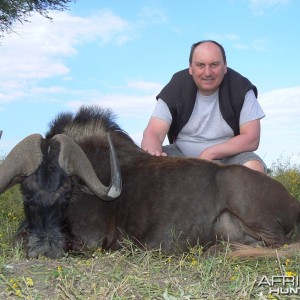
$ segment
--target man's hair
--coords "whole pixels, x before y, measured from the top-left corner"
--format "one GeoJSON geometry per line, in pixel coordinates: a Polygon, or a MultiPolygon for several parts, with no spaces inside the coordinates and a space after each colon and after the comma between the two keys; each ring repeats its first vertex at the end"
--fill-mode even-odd
{"type": "Polygon", "coordinates": [[[211,40],[203,40],[201,41],[200,41],[196,43],[194,43],[191,47],[191,49],[189,59],[189,64],[193,63],[192,62],[192,60],[195,48],[199,45],[203,43],[209,42],[213,43],[218,46],[222,54],[223,60],[225,65],[227,63],[226,58],[225,50],[224,50],[223,46],[216,42],[217,41],[211,40]]]}

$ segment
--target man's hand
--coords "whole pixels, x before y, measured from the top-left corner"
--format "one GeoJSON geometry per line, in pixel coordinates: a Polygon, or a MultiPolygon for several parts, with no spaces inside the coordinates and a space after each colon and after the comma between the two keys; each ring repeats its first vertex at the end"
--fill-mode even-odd
{"type": "Polygon", "coordinates": [[[167,154],[166,153],[162,151],[162,145],[165,138],[170,127],[170,124],[160,119],[153,117],[149,121],[148,125],[144,131],[143,135],[143,139],[141,143],[141,148],[145,151],[154,156],[167,156],[167,154]]]}
{"type": "Polygon", "coordinates": [[[235,155],[244,152],[250,151],[254,151],[258,148],[260,136],[260,120],[254,120],[240,126],[240,134],[223,143],[214,145],[204,150],[199,156],[199,158],[208,160],[212,160],[221,159],[235,155]]]}
{"type": "Polygon", "coordinates": [[[214,148],[210,147],[206,149],[199,155],[200,160],[201,159],[210,160],[210,161],[216,159],[216,155],[215,157],[213,149],[214,148]]]}
{"type": "Polygon", "coordinates": [[[164,152],[157,150],[151,150],[146,148],[144,149],[143,150],[150,154],[154,156],[166,156],[168,155],[164,152]]]}

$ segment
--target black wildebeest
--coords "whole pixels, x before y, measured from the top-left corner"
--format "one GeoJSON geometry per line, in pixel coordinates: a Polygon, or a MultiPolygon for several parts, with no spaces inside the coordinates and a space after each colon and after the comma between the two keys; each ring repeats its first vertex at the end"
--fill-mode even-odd
{"type": "Polygon", "coordinates": [[[160,247],[164,251],[186,251],[190,246],[201,245],[209,245],[221,239],[246,245],[259,244],[276,247],[289,243],[292,231],[299,222],[300,204],[281,184],[267,176],[238,165],[225,166],[204,160],[189,158],[156,157],[148,154],[138,147],[126,133],[122,131],[115,122],[113,112],[97,107],[82,107],[77,114],[65,113],[60,115],[50,124],[50,128],[44,139],[40,134],[28,136],[16,146],[7,156],[0,169],[0,193],[17,183],[21,183],[21,190],[23,195],[25,218],[16,235],[16,242],[22,242],[29,258],[42,255],[52,258],[60,257],[70,249],[102,247],[104,249],[120,249],[123,238],[130,239],[139,245],[148,249],[160,247]]]}

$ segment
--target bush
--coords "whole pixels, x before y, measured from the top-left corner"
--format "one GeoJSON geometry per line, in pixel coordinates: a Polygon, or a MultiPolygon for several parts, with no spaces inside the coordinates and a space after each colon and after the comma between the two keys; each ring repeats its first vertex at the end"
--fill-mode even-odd
{"type": "Polygon", "coordinates": [[[271,177],[277,180],[283,184],[293,196],[300,200],[300,165],[298,164],[292,164],[291,161],[291,157],[285,157],[285,158],[281,156],[277,161],[272,163],[272,166],[270,171],[271,177]]]}
{"type": "Polygon", "coordinates": [[[19,187],[18,185],[8,190],[4,193],[0,195],[0,244],[1,248],[0,255],[6,257],[9,252],[13,251],[11,243],[13,239],[13,235],[14,235],[19,225],[23,218],[23,213],[22,198],[19,187]]]}

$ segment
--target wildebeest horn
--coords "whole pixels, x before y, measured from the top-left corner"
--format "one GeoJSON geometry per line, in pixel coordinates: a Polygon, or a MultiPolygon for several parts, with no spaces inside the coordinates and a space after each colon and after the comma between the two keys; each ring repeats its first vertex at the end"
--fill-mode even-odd
{"type": "Polygon", "coordinates": [[[75,175],[81,178],[92,192],[100,198],[104,200],[112,200],[116,198],[120,195],[122,187],[122,183],[121,176],[115,150],[110,137],[108,133],[108,139],[110,151],[111,177],[111,184],[107,187],[103,185],[97,176],[89,160],[84,152],[79,145],[66,135],[62,134],[57,134],[52,138],[60,142],[61,148],[59,156],[59,164],[62,169],[69,175],[75,175]]]}
{"type": "Polygon", "coordinates": [[[15,177],[22,176],[28,176],[36,171],[36,170],[42,161],[42,155],[40,145],[42,138],[41,134],[33,134],[26,137],[13,148],[7,156],[3,162],[0,167],[0,194],[4,191],[15,177]]]}

